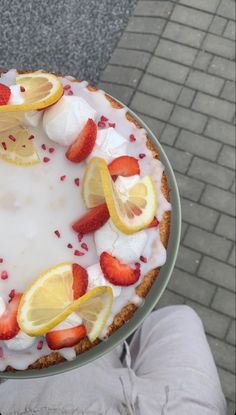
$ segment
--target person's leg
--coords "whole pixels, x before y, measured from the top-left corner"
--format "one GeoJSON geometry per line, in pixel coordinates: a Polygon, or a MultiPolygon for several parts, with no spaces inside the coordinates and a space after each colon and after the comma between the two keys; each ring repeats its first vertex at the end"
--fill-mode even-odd
{"type": "Polygon", "coordinates": [[[135,373],[138,387],[140,414],[153,414],[159,414],[158,409],[161,415],[224,415],[226,411],[226,406],[215,364],[206,339],[202,323],[196,313],[187,306],[175,306],[164,308],[154,312],[148,317],[141,328],[135,335],[131,342],[130,347],[132,362],[131,366],[135,373]]]}

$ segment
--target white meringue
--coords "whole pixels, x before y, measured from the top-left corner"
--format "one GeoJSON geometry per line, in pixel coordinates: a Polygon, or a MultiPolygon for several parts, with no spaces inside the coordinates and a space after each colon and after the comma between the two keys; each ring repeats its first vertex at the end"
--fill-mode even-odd
{"type": "Polygon", "coordinates": [[[19,105],[24,103],[23,93],[20,90],[20,86],[18,85],[12,85],[14,86],[10,86],[11,93],[10,98],[8,104],[9,105],[19,105]]]}
{"type": "Polygon", "coordinates": [[[128,143],[126,139],[121,135],[113,128],[103,129],[98,131],[97,136],[96,143],[94,148],[88,159],[88,160],[95,156],[103,158],[107,163],[109,163],[116,158],[123,155],[127,155],[127,147],[128,143]]]}
{"type": "Polygon", "coordinates": [[[4,343],[7,347],[10,350],[19,351],[27,349],[32,346],[35,342],[36,338],[34,337],[29,336],[22,331],[20,330],[18,334],[13,338],[4,342],[4,343]]]}
{"type": "Polygon", "coordinates": [[[101,269],[100,264],[95,264],[91,266],[90,265],[87,269],[88,275],[88,290],[90,290],[96,287],[103,286],[109,286],[112,288],[114,297],[118,297],[121,293],[121,288],[120,286],[116,286],[110,283],[105,278],[101,269]]]}
{"type": "Polygon", "coordinates": [[[0,317],[3,315],[6,309],[6,306],[4,301],[2,297],[0,297],[0,317]]]}

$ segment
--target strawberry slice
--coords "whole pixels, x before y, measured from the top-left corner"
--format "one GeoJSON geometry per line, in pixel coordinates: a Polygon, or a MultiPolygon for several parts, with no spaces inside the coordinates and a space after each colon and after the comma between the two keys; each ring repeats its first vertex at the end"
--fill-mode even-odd
{"type": "Polygon", "coordinates": [[[140,174],[140,169],[138,160],[136,158],[128,156],[120,156],[112,161],[108,166],[109,171],[112,177],[113,176],[122,176],[127,177],[132,176],[138,174],[140,174]]]}
{"type": "Polygon", "coordinates": [[[48,345],[50,349],[55,350],[57,350],[66,347],[72,347],[74,346],[81,340],[86,336],[86,329],[85,325],[80,325],[68,329],[52,331],[46,334],[46,340],[48,345]]]}
{"type": "Polygon", "coordinates": [[[1,83],[0,84],[0,105],[7,105],[9,101],[11,93],[11,91],[9,87],[1,83]]]}
{"type": "Polygon", "coordinates": [[[68,149],[66,153],[66,158],[72,162],[78,163],[81,162],[87,158],[88,156],[92,151],[96,141],[97,133],[97,126],[95,122],[91,119],[88,119],[88,120],[86,124],[76,140],[68,149]]]}
{"type": "Polygon", "coordinates": [[[23,295],[19,293],[15,293],[14,296],[8,304],[5,311],[0,318],[0,340],[8,340],[16,336],[20,329],[17,320],[17,315],[18,307],[22,296],[23,295]]]}
{"type": "Polygon", "coordinates": [[[100,265],[104,275],[107,280],[114,285],[127,286],[134,284],[138,280],[140,276],[140,269],[131,269],[127,264],[122,264],[119,260],[108,253],[107,252],[103,252],[100,257],[100,265]]]}
{"type": "Polygon", "coordinates": [[[72,266],[73,276],[73,284],[74,300],[78,299],[80,297],[86,293],[88,285],[88,275],[86,269],[85,269],[81,266],[77,264],[73,264],[72,266]]]}
{"type": "Polygon", "coordinates": [[[72,225],[73,230],[74,230],[79,233],[86,234],[90,232],[94,231],[98,229],[106,223],[109,218],[110,215],[106,204],[102,204],[98,206],[95,206],[97,207],[91,209],[83,216],[72,225]]]}
{"type": "Polygon", "coordinates": [[[158,227],[157,226],[159,225],[159,221],[158,220],[155,216],[154,218],[150,224],[149,224],[148,228],[158,227]]]}

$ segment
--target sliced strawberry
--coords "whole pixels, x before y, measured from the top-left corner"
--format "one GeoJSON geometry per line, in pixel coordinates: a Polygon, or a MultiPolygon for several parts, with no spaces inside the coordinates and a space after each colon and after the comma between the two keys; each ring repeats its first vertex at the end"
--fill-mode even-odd
{"type": "Polygon", "coordinates": [[[17,320],[17,315],[18,307],[22,296],[23,295],[19,293],[15,293],[13,298],[10,301],[7,306],[5,311],[0,318],[0,340],[8,340],[16,336],[20,329],[17,320]]]}
{"type": "Polygon", "coordinates": [[[72,227],[76,232],[84,234],[94,231],[98,229],[106,223],[109,218],[110,215],[106,204],[103,204],[91,209],[83,216],[72,225],[72,227]]]}
{"type": "Polygon", "coordinates": [[[80,325],[68,329],[52,331],[46,334],[46,340],[48,345],[50,349],[55,350],[57,350],[66,347],[72,347],[74,346],[81,340],[86,336],[86,329],[85,325],[80,325]]]}
{"type": "Polygon", "coordinates": [[[67,159],[73,162],[77,163],[81,162],[87,158],[88,156],[92,151],[96,141],[97,133],[97,126],[95,122],[91,119],[88,119],[88,120],[85,126],[74,143],[70,146],[66,153],[66,155],[67,159]]]}
{"type": "Polygon", "coordinates": [[[77,264],[73,264],[72,266],[73,274],[73,287],[74,297],[75,301],[77,299],[86,293],[88,285],[88,275],[86,269],[85,269],[81,266],[77,264]]]}
{"type": "Polygon", "coordinates": [[[0,105],[7,105],[9,101],[11,93],[11,91],[9,87],[5,85],[0,83],[0,105]]]}
{"type": "Polygon", "coordinates": [[[138,280],[140,276],[140,269],[132,269],[127,265],[122,263],[117,259],[108,253],[107,252],[103,252],[100,257],[100,265],[104,275],[107,280],[114,285],[127,286],[134,284],[138,280]]]}
{"type": "Polygon", "coordinates": [[[150,224],[149,224],[148,228],[158,227],[157,226],[159,225],[159,221],[158,220],[155,216],[154,218],[150,224]]]}
{"type": "Polygon", "coordinates": [[[136,158],[128,156],[122,156],[115,159],[109,164],[108,168],[111,175],[112,176],[122,176],[127,177],[132,176],[138,174],[140,174],[140,169],[138,160],[136,158]]]}

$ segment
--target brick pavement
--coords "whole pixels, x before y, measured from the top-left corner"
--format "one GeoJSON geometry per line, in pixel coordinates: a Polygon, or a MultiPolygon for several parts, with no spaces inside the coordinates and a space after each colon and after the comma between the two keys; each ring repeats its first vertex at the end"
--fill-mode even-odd
{"type": "Polygon", "coordinates": [[[235,218],[235,183],[234,179],[235,161],[234,147],[235,143],[234,112],[235,88],[233,83],[235,76],[234,58],[235,50],[235,4],[233,0],[179,0],[175,1],[155,0],[140,0],[106,68],[100,78],[100,86],[123,101],[142,117],[159,138],[172,164],[175,171],[182,199],[183,221],[182,240],[176,266],[170,283],[158,306],[186,303],[193,307],[202,318],[228,402],[228,414],[233,414],[235,407],[235,366],[234,362],[235,350],[235,299],[234,295],[235,285],[234,267],[235,263],[235,218]]]}

